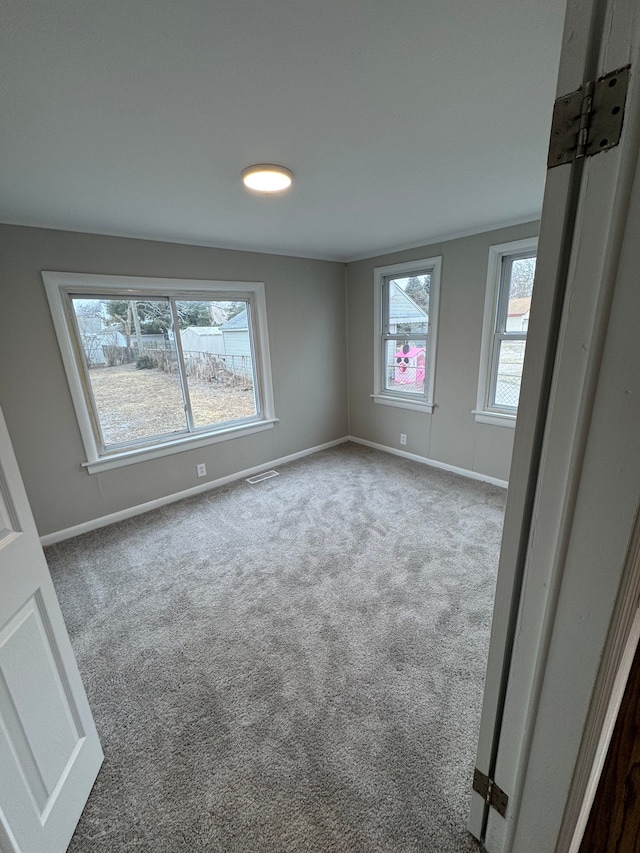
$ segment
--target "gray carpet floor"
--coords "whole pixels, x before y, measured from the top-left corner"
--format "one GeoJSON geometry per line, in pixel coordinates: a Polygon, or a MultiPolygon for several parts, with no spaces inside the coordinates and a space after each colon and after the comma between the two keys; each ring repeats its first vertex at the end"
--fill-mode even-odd
{"type": "Polygon", "coordinates": [[[345,444],[280,468],[280,476],[257,485],[239,482],[45,549],[107,758],[70,846],[70,853],[202,853],[348,853],[457,853],[479,849],[465,829],[480,712],[505,494],[501,489],[352,444],[345,444]]]}

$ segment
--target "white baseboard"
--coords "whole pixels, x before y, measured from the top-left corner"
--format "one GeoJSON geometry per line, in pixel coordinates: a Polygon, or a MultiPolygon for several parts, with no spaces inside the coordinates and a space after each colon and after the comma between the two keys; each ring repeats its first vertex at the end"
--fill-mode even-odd
{"type": "Polygon", "coordinates": [[[47,546],[120,521],[125,520],[191,496],[202,493],[234,481],[246,478],[265,470],[308,456],[337,445],[350,441],[437,468],[455,473],[470,478],[506,488],[508,484],[506,481],[444,463],[353,436],[345,436],[339,439],[329,442],[252,467],[218,479],[101,517],[40,537],[41,545],[47,546]]]}
{"type": "Polygon", "coordinates": [[[353,436],[349,436],[347,440],[385,452],[415,461],[439,469],[455,473],[468,478],[484,482],[504,488],[508,488],[508,481],[496,478],[483,474],[434,460],[384,445],[353,436]]]}
{"type": "Polygon", "coordinates": [[[350,439],[347,436],[246,469],[167,496],[150,501],[98,518],[55,532],[41,536],[40,541],[43,547],[47,546],[138,515],[183,499],[253,475],[265,470],[293,461],[346,442],[350,439]]]}

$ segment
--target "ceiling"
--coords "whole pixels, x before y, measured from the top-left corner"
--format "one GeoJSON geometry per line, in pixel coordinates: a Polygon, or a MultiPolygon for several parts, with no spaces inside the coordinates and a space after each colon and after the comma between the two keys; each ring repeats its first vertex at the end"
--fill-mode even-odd
{"type": "Polygon", "coordinates": [[[199,0],[2,0],[0,7],[0,221],[21,224],[340,260],[349,260],[534,218],[540,215],[551,112],[555,91],[565,0],[199,0]],[[292,189],[277,197],[261,197],[245,189],[239,180],[242,169],[259,161],[285,164],[296,175],[292,189]]]}

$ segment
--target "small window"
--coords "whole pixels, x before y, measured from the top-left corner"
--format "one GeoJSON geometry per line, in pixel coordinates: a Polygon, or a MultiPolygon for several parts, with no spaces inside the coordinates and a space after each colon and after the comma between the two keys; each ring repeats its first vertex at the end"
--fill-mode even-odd
{"type": "Polygon", "coordinates": [[[431,412],[433,408],[433,399],[439,283],[441,258],[433,258],[374,270],[376,327],[375,332],[375,346],[374,401],[380,403],[431,412]]]}
{"type": "Polygon", "coordinates": [[[491,247],[490,254],[478,393],[478,403],[475,411],[476,419],[483,422],[496,423],[512,426],[515,422],[519,399],[535,273],[537,240],[532,239],[491,247]]]}
{"type": "Polygon", "coordinates": [[[263,284],[257,283],[175,281],[52,273],[42,273],[85,446],[89,471],[137,461],[192,446],[194,442],[207,443],[273,425],[273,416],[263,284]]]}

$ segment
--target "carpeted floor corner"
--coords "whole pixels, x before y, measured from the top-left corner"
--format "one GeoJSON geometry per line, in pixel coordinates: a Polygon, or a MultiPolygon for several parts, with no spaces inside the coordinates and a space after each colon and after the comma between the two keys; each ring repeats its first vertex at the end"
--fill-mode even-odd
{"type": "Polygon", "coordinates": [[[349,443],[280,468],[280,476],[253,486],[242,481],[45,549],[105,752],[106,759],[70,847],[70,853],[412,853],[469,853],[479,848],[465,830],[479,720],[505,495],[504,490],[349,443]]]}

